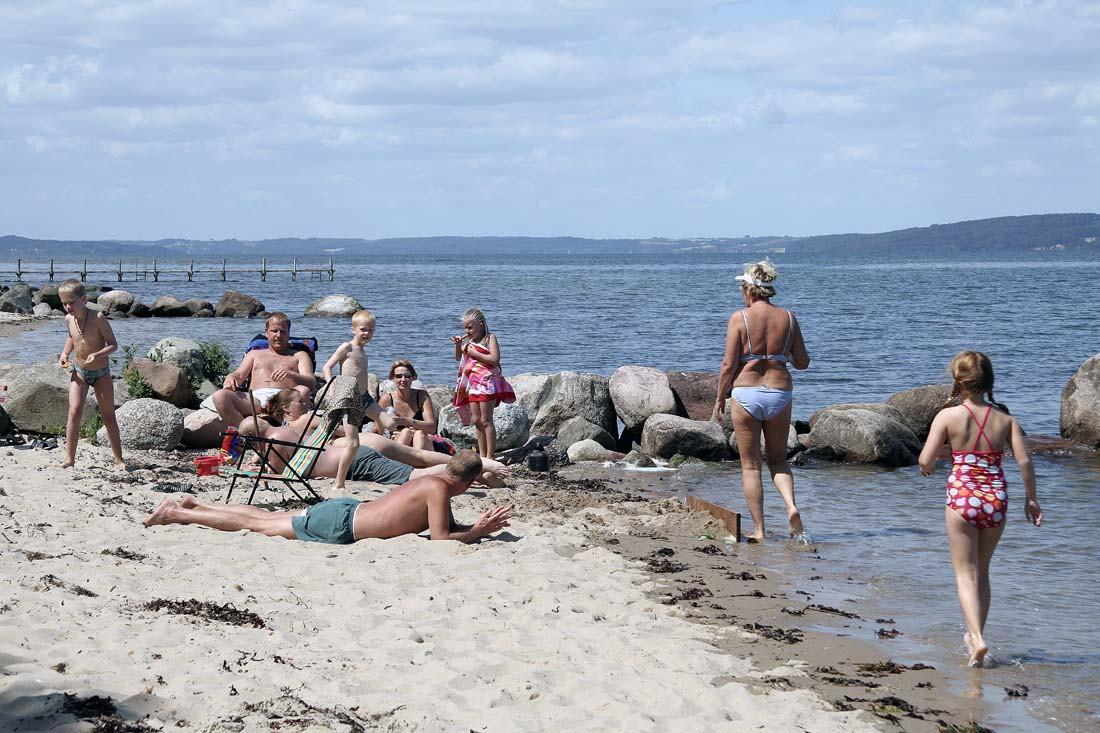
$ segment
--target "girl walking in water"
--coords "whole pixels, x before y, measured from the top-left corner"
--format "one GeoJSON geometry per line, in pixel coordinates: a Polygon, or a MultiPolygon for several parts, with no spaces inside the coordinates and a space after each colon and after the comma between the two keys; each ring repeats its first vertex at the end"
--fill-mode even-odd
{"type": "Polygon", "coordinates": [[[493,458],[495,454],[496,438],[493,414],[496,405],[515,402],[515,395],[513,389],[504,378],[500,366],[500,349],[495,335],[490,334],[485,316],[481,310],[472,307],[464,313],[462,318],[465,335],[452,336],[455,352],[455,359],[460,361],[457,387],[453,402],[464,425],[475,424],[479,454],[484,458],[493,458]]]}
{"type": "Polygon", "coordinates": [[[940,450],[947,444],[951,447],[952,469],[947,481],[945,519],[958,596],[967,630],[963,640],[968,653],[968,666],[981,667],[988,652],[983,630],[989,613],[991,591],[989,573],[990,562],[1004,528],[1008,505],[1007,488],[1001,464],[1005,449],[1009,447],[1018,464],[1025,490],[1025,516],[1036,526],[1041,526],[1042,514],[1036,497],[1035,476],[1020,424],[993,398],[994,374],[989,357],[977,351],[962,351],[951,360],[950,369],[954,382],[951,403],[960,403],[941,410],[934,419],[919,460],[922,476],[932,476],[940,450]]]}

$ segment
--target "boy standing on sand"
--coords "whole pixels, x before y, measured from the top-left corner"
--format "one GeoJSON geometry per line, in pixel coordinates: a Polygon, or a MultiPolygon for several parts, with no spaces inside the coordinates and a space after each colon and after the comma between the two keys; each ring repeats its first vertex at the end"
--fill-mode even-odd
{"type": "Polygon", "coordinates": [[[339,365],[341,375],[353,378],[356,380],[364,408],[369,407],[374,401],[368,390],[368,359],[365,349],[366,344],[372,340],[375,328],[375,316],[368,310],[360,310],[353,315],[351,329],[353,336],[352,340],[341,344],[323,366],[323,374],[327,383],[333,379],[332,370],[339,365]]]}
{"type": "Polygon", "coordinates": [[[67,338],[58,362],[61,368],[72,370],[69,392],[69,410],[66,428],[66,459],[63,466],[70,467],[74,465],[82,418],[89,387],[94,388],[101,417],[109,439],[116,466],[125,468],[120,441],[119,430],[114,411],[113,383],[110,370],[109,355],[117,349],[117,343],[109,323],[102,313],[88,309],[85,287],[79,280],[68,279],[59,286],[58,294],[66,313],[67,338]],[[75,351],[74,361],[70,362],[70,355],[75,351]]]}

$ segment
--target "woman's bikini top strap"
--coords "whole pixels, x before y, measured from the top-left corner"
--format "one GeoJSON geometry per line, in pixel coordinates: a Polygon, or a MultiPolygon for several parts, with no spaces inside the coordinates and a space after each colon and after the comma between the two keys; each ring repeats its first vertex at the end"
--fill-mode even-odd
{"type": "Polygon", "coordinates": [[[788,321],[788,330],[782,352],[774,355],[768,354],[754,354],[749,333],[749,323],[747,315],[747,309],[740,310],[745,326],[745,336],[748,352],[740,357],[740,362],[745,363],[753,361],[764,360],[777,361],[783,363],[788,361],[787,355],[790,348],[790,344],[793,334],[793,318],[790,311],[787,311],[788,321]]]}

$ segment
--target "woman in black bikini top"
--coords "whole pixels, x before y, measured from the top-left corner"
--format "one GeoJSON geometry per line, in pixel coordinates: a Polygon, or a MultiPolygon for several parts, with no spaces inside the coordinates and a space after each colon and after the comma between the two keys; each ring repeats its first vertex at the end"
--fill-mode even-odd
{"type": "MultiPolygon", "coordinates": [[[[433,404],[427,391],[422,389],[414,389],[412,385],[418,374],[410,361],[398,359],[392,365],[389,371],[389,379],[395,383],[396,390],[382,395],[379,400],[379,406],[384,410],[391,408],[398,428],[389,436],[397,442],[425,450],[433,450],[433,442],[431,436],[437,431],[437,418],[433,404]]],[[[376,422],[376,431],[381,431],[380,427],[376,422]]]]}

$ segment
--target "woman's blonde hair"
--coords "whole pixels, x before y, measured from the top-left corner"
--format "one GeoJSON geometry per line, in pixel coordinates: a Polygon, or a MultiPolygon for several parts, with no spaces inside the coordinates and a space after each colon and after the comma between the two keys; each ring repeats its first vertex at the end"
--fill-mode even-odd
{"type": "Polygon", "coordinates": [[[388,373],[388,379],[393,380],[396,369],[400,367],[405,367],[412,375],[413,379],[416,379],[418,375],[411,361],[404,359],[397,359],[392,364],[388,373]]]}
{"type": "Polygon", "coordinates": [[[749,263],[744,266],[744,275],[749,281],[741,281],[742,291],[753,297],[762,298],[770,298],[775,296],[776,291],[773,284],[778,276],[776,268],[768,259],[759,262],[749,263]]]}
{"type": "Polygon", "coordinates": [[[985,395],[991,404],[1008,413],[1008,408],[994,399],[994,371],[989,357],[984,353],[972,350],[965,350],[955,355],[949,364],[949,370],[953,379],[952,393],[945,406],[957,404],[965,394],[976,395],[985,395]]]}
{"type": "Polygon", "coordinates": [[[297,391],[293,389],[282,389],[271,397],[259,410],[258,414],[268,421],[276,424],[280,424],[284,421],[286,407],[297,398],[297,391]]]}
{"type": "Polygon", "coordinates": [[[490,333],[486,318],[483,312],[477,308],[470,308],[463,314],[462,318],[463,322],[472,319],[480,323],[483,329],[483,335],[486,336],[490,333]]]}

